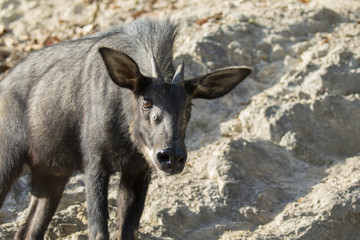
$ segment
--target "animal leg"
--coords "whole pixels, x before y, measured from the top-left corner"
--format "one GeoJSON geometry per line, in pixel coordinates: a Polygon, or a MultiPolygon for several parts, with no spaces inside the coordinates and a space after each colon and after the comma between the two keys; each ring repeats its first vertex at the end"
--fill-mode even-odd
{"type": "Polygon", "coordinates": [[[32,189],[31,192],[32,195],[29,209],[27,218],[24,224],[20,228],[15,237],[15,239],[43,239],[44,235],[49,224],[55,212],[62,195],[65,186],[70,176],[59,176],[36,174],[33,171],[33,176],[31,184],[32,189]]]}
{"type": "Polygon", "coordinates": [[[1,207],[9,190],[10,190],[11,185],[15,182],[22,172],[23,166],[26,160],[26,157],[18,153],[17,149],[13,149],[13,151],[10,149],[5,149],[4,150],[5,146],[1,146],[0,149],[0,207],[1,207]]]}
{"type": "Polygon", "coordinates": [[[27,159],[26,126],[24,115],[25,109],[24,105],[19,101],[17,97],[10,92],[6,93],[0,88],[0,208],[12,184],[21,174],[23,166],[27,159]]]}
{"type": "Polygon", "coordinates": [[[143,171],[136,174],[132,173],[128,175],[125,171],[121,173],[121,178],[119,192],[118,202],[119,228],[120,230],[118,238],[128,240],[133,239],[137,239],[139,223],[143,210],[147,191],[150,180],[150,175],[148,169],[143,171]]]}
{"type": "Polygon", "coordinates": [[[102,240],[109,239],[108,225],[108,203],[107,199],[109,175],[105,170],[98,166],[92,166],[92,169],[88,169],[86,176],[86,188],[87,206],[87,210],[89,230],[89,240],[102,240]]]}

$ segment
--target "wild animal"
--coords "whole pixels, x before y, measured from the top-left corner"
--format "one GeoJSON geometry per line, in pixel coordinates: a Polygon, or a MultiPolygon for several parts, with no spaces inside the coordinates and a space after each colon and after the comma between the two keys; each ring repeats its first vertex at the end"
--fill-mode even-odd
{"type": "Polygon", "coordinates": [[[15,239],[42,239],[55,212],[65,186],[70,177],[77,172],[83,172],[85,176],[89,239],[109,239],[107,198],[109,177],[117,171],[121,172],[118,201],[118,239],[136,239],[139,222],[143,209],[151,173],[155,171],[165,176],[182,173],[187,157],[187,151],[184,143],[186,128],[190,119],[192,98],[212,99],[220,97],[227,93],[250,74],[251,70],[246,67],[228,67],[188,80],[184,80],[184,65],[183,61],[175,70],[173,62],[173,46],[177,33],[177,26],[168,19],[162,21],[147,19],[141,19],[126,25],[112,28],[107,31],[75,40],[62,42],[32,53],[10,71],[0,83],[0,207],[3,202],[11,186],[21,173],[25,164],[29,167],[31,174],[31,197],[27,218],[16,234],[15,239]]]}

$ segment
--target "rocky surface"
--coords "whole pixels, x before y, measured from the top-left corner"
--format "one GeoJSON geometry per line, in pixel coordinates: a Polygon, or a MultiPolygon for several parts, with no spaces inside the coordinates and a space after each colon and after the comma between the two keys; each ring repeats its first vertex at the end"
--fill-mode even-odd
{"type": "MultiPolygon", "coordinates": [[[[0,73],[5,72],[30,51],[65,40],[84,36],[142,16],[160,17],[171,16],[181,28],[175,51],[175,59],[184,59],[186,63],[186,76],[191,77],[228,65],[245,65],[253,68],[252,75],[228,95],[215,101],[194,101],[193,117],[188,132],[189,159],[183,174],[166,178],[154,176],[149,191],[140,229],[140,239],[360,239],[360,5],[357,0],[338,1],[325,0],[211,1],[157,1],[131,0],[123,1],[107,0],[92,3],[84,0],[66,1],[3,0],[0,4],[0,73]]],[[[45,239],[87,239],[85,191],[82,175],[71,178],[45,239]]],[[[10,239],[25,216],[29,192],[27,185],[29,178],[26,171],[10,192],[0,214],[0,239],[10,239]]],[[[113,176],[109,195],[110,229],[113,238],[116,230],[116,184],[119,176],[113,176]]]]}

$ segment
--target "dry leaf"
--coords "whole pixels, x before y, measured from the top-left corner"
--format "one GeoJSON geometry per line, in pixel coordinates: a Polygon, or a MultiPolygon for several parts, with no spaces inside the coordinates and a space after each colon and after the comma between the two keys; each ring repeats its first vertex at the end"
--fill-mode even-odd
{"type": "Polygon", "coordinates": [[[131,13],[132,18],[134,18],[135,19],[148,12],[147,10],[143,9],[138,11],[137,11],[132,14],[131,13]]]}
{"type": "Polygon", "coordinates": [[[55,37],[51,36],[47,38],[44,43],[44,46],[49,46],[55,44],[60,42],[58,41],[60,41],[58,37],[54,36],[55,37]]]}
{"type": "Polygon", "coordinates": [[[201,26],[210,20],[208,19],[210,18],[205,18],[203,19],[194,21],[197,22],[195,23],[201,26]]]}
{"type": "Polygon", "coordinates": [[[331,39],[327,37],[323,39],[321,44],[329,43],[331,39]]]}
{"type": "Polygon", "coordinates": [[[214,19],[215,21],[216,22],[217,22],[222,19],[222,12],[218,13],[217,13],[209,17],[204,18],[199,20],[196,20],[195,23],[201,26],[209,21],[209,20],[214,19]]]}

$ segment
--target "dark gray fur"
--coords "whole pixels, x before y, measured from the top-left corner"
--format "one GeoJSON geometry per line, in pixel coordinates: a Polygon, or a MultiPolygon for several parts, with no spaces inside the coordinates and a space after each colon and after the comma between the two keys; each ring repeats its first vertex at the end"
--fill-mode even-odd
{"type": "Polygon", "coordinates": [[[119,239],[135,239],[150,179],[151,172],[155,170],[164,175],[179,174],[184,167],[187,154],[184,142],[186,126],[190,118],[191,99],[196,98],[212,99],[226,94],[250,73],[250,69],[242,67],[234,67],[217,70],[209,74],[176,84],[171,82],[174,76],[172,48],[177,33],[176,27],[170,20],[158,21],[144,19],[91,36],[65,42],[34,52],[14,68],[0,83],[0,207],[12,184],[20,175],[24,164],[28,165],[32,173],[31,188],[31,200],[26,221],[20,228],[14,239],[42,239],[59,202],[65,185],[71,175],[77,172],[85,172],[89,230],[89,239],[108,239],[107,187],[110,175],[117,171],[121,171],[121,180],[119,188],[119,239]],[[155,78],[152,65],[153,56],[159,67],[160,75],[155,78]]]}

